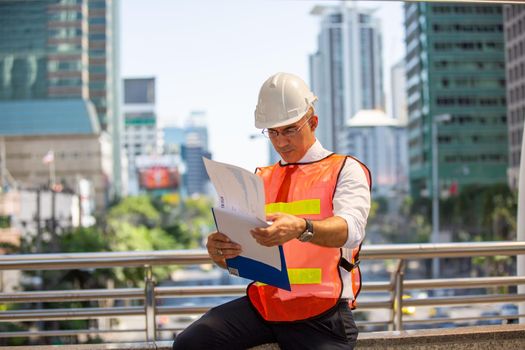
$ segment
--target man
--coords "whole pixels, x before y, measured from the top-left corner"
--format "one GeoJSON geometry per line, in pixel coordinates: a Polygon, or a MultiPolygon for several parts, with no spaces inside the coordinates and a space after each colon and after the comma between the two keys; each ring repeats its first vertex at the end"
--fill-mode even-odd
{"type": "MultiPolygon", "coordinates": [[[[319,122],[314,110],[314,102],[318,99],[298,76],[286,73],[278,73],[268,78],[261,88],[255,114],[255,126],[262,129],[282,158],[278,164],[256,170],[265,185],[267,219],[272,222],[269,227],[252,229],[251,234],[258,243],[264,246],[283,245],[291,286],[291,292],[257,282],[248,285],[246,296],[214,308],[176,337],[173,349],[244,349],[267,343],[279,343],[281,349],[354,349],[358,333],[349,304],[354,300],[360,286],[359,282],[352,284],[352,277],[360,277],[358,269],[352,264],[365,234],[364,230],[370,207],[370,173],[364,165],[350,157],[334,154],[323,148],[314,135],[319,122]]],[[[242,247],[228,239],[228,233],[213,232],[208,238],[207,250],[214,263],[226,268],[225,259],[234,258],[242,252],[242,247]]]]}

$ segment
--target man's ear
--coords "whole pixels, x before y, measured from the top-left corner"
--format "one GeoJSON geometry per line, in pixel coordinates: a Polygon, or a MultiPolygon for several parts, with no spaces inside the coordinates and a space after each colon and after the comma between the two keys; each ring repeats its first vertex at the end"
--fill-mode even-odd
{"type": "Polygon", "coordinates": [[[313,115],[311,118],[310,122],[310,126],[312,131],[315,131],[318,125],[318,117],[317,115],[313,115]]]}

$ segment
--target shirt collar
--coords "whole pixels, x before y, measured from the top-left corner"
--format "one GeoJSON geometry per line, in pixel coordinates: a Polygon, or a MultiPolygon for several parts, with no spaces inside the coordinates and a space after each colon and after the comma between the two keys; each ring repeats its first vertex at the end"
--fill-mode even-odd
{"type": "MultiPolygon", "coordinates": [[[[321,144],[317,138],[315,142],[310,148],[309,148],[304,156],[300,159],[298,163],[306,163],[320,160],[331,154],[331,152],[325,149],[321,144]]],[[[280,162],[284,165],[288,163],[281,159],[280,162]]]]}

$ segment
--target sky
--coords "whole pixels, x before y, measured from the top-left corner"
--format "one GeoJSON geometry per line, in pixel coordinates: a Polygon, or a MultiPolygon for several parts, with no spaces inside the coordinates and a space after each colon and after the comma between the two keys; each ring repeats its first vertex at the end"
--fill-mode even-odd
{"type": "MultiPolygon", "coordinates": [[[[243,167],[251,171],[257,166],[268,165],[267,140],[262,137],[249,137],[261,133],[254,126],[254,112],[260,86],[271,75],[280,71],[294,73],[309,81],[308,56],[316,51],[320,19],[310,14],[311,9],[317,5],[341,6],[341,1],[279,0],[125,0],[121,3],[120,32],[120,68],[122,78],[141,77],[156,77],[156,110],[160,126],[174,125],[181,127],[191,111],[206,111],[209,136],[209,144],[213,159],[243,167]]],[[[347,6],[373,7],[377,9],[375,13],[382,20],[384,65],[383,70],[387,84],[391,66],[404,56],[402,3],[397,1],[347,1],[347,6]]],[[[388,84],[383,87],[388,98],[388,84]]]]}

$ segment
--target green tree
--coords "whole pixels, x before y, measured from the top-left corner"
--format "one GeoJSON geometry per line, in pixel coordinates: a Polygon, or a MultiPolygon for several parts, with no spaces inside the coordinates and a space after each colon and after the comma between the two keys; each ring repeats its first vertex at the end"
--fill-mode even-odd
{"type": "Polygon", "coordinates": [[[505,183],[488,186],[474,185],[465,187],[458,196],[452,197],[442,201],[441,206],[441,223],[443,228],[449,230],[453,233],[454,240],[459,241],[472,241],[505,240],[514,239],[516,232],[517,194],[512,192],[505,183]]]}
{"type": "Polygon", "coordinates": [[[107,222],[111,224],[115,221],[124,221],[136,226],[156,227],[160,225],[161,221],[161,214],[158,209],[154,206],[150,197],[143,195],[141,196],[131,196],[123,199],[109,210],[107,217],[107,222]]]}

